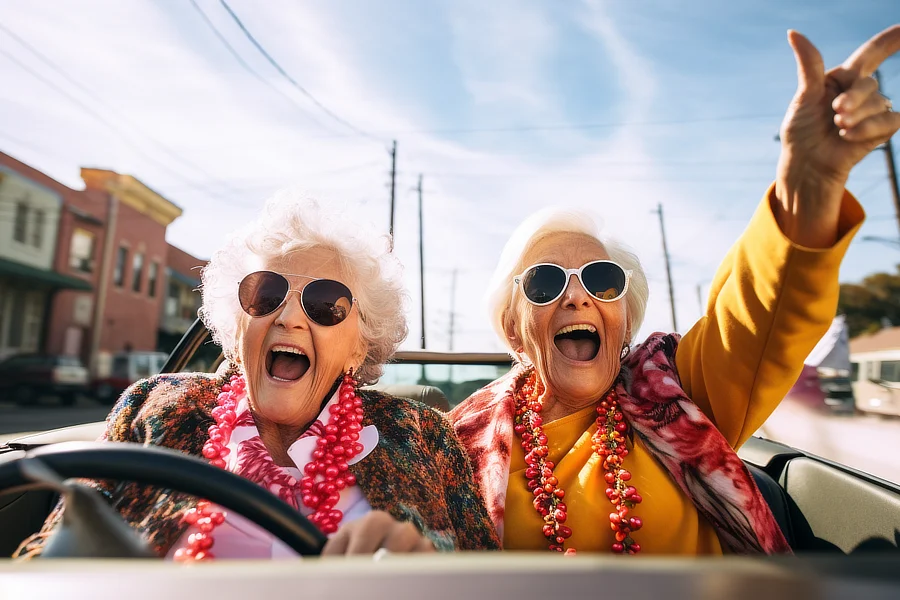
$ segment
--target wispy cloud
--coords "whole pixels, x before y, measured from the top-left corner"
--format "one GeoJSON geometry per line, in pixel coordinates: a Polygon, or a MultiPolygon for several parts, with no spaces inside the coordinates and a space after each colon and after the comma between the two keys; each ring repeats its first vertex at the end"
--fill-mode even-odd
{"type": "MultiPolygon", "coordinates": [[[[258,55],[215,0],[198,0],[203,10],[247,61],[297,103],[290,103],[241,69],[188,3],[81,1],[77,11],[25,0],[7,0],[3,22],[115,108],[202,168],[203,174],[155,154],[159,150],[135,133],[142,148],[170,166],[165,170],[149,162],[101,124],[0,55],[0,111],[9,116],[0,126],[0,147],[77,188],[79,165],[97,165],[132,173],[186,209],[169,230],[170,241],[198,255],[210,255],[225,232],[245,222],[274,189],[293,186],[326,202],[350,203],[358,214],[386,230],[388,219],[388,144],[398,131],[397,251],[406,264],[409,288],[418,289],[416,176],[423,172],[429,326],[435,348],[446,343],[451,269],[459,268],[457,349],[495,347],[478,299],[507,235],[527,214],[551,203],[589,208],[601,215],[607,231],[637,248],[653,284],[645,331],[670,328],[658,221],[650,210],[665,202],[670,246],[675,249],[678,307],[682,330],[698,314],[694,285],[710,278],[716,262],[739,232],[766,185],[777,150],[765,122],[706,123],[687,127],[654,126],[648,123],[691,117],[782,111],[781,102],[742,104],[739,97],[706,102],[713,84],[646,41],[663,29],[677,39],[681,25],[622,19],[622,6],[591,0],[579,4],[457,1],[426,5],[389,0],[376,11],[366,2],[260,4],[249,0],[230,0],[230,4],[275,58],[323,104],[380,141],[358,137],[314,108],[258,55]],[[699,158],[713,163],[728,157],[772,165],[683,165],[699,158]],[[692,98],[680,86],[699,80],[697,113],[684,113],[692,98]],[[529,130],[530,125],[563,126],[602,121],[611,127],[529,130]],[[465,133],[447,129],[521,127],[521,131],[465,133]]],[[[0,47],[46,77],[53,74],[12,41],[0,35],[0,47]]],[[[128,132],[112,113],[105,118],[128,132]]],[[[791,90],[768,77],[766,85],[791,90]]],[[[409,319],[418,323],[417,306],[409,319]]]]}

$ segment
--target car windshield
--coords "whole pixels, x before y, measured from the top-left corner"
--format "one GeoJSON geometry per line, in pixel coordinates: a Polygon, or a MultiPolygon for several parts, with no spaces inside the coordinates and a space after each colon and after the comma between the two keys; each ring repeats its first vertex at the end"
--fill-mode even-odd
{"type": "MultiPolygon", "coordinates": [[[[447,398],[451,408],[456,406],[477,390],[509,371],[510,364],[465,363],[461,364],[446,363],[432,364],[423,364],[417,361],[413,355],[401,362],[389,364],[385,367],[384,375],[379,382],[388,385],[425,385],[438,387],[447,398]]],[[[461,362],[468,359],[463,355],[455,359],[461,362]]],[[[503,360],[502,355],[498,360],[503,360]]]]}
{"type": "MultiPolygon", "coordinates": [[[[508,335],[498,336],[484,303],[486,293],[525,292],[511,278],[531,265],[512,265],[493,279],[508,239],[527,216],[550,207],[567,207],[595,217],[611,256],[637,256],[649,290],[646,300],[628,306],[644,320],[631,331],[636,345],[658,330],[692,336],[710,322],[733,332],[750,328],[747,311],[779,293],[755,294],[728,277],[743,251],[730,251],[752,223],[768,223],[785,136],[780,129],[799,82],[788,29],[804,33],[830,68],[840,64],[873,34],[900,20],[900,2],[819,0],[583,2],[416,2],[412,0],[287,2],[241,0],[41,2],[3,1],[0,40],[0,360],[9,357],[0,386],[0,436],[103,419],[127,385],[156,373],[181,340],[201,311],[201,273],[229,235],[257,219],[267,199],[279,192],[314,197],[325,207],[344,207],[384,238],[403,267],[408,335],[399,352],[451,352],[444,361],[409,355],[386,367],[381,384],[438,386],[453,406],[507,371],[508,335]],[[497,355],[497,362],[471,359],[470,353],[497,355]]],[[[790,358],[799,380],[756,434],[900,483],[900,195],[894,146],[879,139],[845,184],[869,216],[836,244],[841,253],[838,302],[809,292],[802,304],[812,310],[827,305],[819,330],[837,318],[816,353],[790,358]]],[[[864,73],[873,106],[885,114],[900,95],[900,58],[893,55],[864,73]]],[[[222,364],[219,346],[206,342],[194,350],[182,370],[212,372],[222,364]]],[[[731,359],[751,350],[747,344],[704,343],[700,356],[731,359]]],[[[793,331],[808,315],[799,309],[757,333],[793,331]]],[[[742,397],[756,399],[769,388],[763,376],[742,397]]],[[[641,285],[630,269],[627,303],[641,285]]],[[[585,219],[568,215],[566,229],[587,227],[585,219]]],[[[837,107],[824,102],[828,119],[837,107]]]]}

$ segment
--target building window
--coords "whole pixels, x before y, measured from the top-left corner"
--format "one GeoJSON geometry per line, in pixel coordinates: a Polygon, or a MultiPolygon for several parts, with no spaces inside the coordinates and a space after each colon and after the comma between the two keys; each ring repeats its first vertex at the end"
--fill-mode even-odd
{"type": "Polygon", "coordinates": [[[132,290],[140,293],[143,273],[143,255],[137,252],[133,257],[132,280],[132,290]]]}
{"type": "Polygon", "coordinates": [[[156,262],[154,262],[149,265],[148,278],[148,293],[149,297],[156,297],[156,290],[159,264],[156,262]]]}
{"type": "Polygon", "coordinates": [[[893,383],[900,382],[900,361],[893,360],[893,361],[881,361],[880,378],[883,381],[893,383]]]}
{"type": "Polygon", "coordinates": [[[43,246],[43,239],[45,219],[45,212],[42,210],[35,210],[34,217],[34,225],[31,234],[31,245],[39,249],[43,246]]]}
{"type": "Polygon", "coordinates": [[[15,211],[13,237],[15,241],[22,243],[26,243],[26,236],[28,216],[29,209],[28,205],[23,202],[17,202],[15,206],[15,211]]]}
{"type": "Polygon", "coordinates": [[[114,273],[114,284],[118,287],[123,287],[124,283],[125,272],[128,250],[126,247],[120,247],[117,255],[114,273]]]}
{"type": "Polygon", "coordinates": [[[168,288],[168,292],[165,305],[165,315],[168,317],[175,317],[178,310],[180,291],[179,287],[176,282],[172,281],[170,277],[168,288]]]}
{"type": "Polygon", "coordinates": [[[71,268],[86,273],[92,273],[93,267],[94,243],[95,239],[93,234],[81,229],[75,229],[71,238],[69,263],[71,268]]]}

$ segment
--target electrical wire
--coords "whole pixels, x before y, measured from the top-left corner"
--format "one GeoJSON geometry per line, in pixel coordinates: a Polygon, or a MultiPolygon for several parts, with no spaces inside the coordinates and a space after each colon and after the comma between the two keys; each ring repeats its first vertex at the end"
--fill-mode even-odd
{"type": "Polygon", "coordinates": [[[94,102],[102,106],[155,145],[172,158],[209,178],[214,184],[229,189],[228,184],[215,177],[185,157],[177,153],[151,134],[143,129],[78,81],[68,75],[65,71],[37,49],[0,22],[0,29],[19,44],[30,52],[48,67],[84,94],[94,102]]]}
{"type": "Polygon", "coordinates": [[[333,131],[314,116],[295,99],[287,94],[248,64],[206,14],[197,3],[196,0],[188,0],[208,27],[224,46],[241,67],[251,75],[300,110],[305,117],[311,120],[317,125],[327,130],[333,131]]]}
{"type": "Polygon", "coordinates": [[[146,160],[193,189],[204,192],[210,193],[204,186],[189,179],[144,151],[139,145],[119,130],[116,126],[95,110],[56,84],[51,80],[36,72],[4,49],[0,49],[0,53],[27,73],[40,81],[67,99],[116,134],[132,150],[146,160]]]}
{"type": "Polygon", "coordinates": [[[333,119],[358,135],[381,142],[384,141],[360,129],[336,114],[316,98],[293,78],[286,71],[265,49],[262,45],[251,33],[242,21],[225,0],[220,0],[220,3],[225,9],[241,30],[248,39],[276,70],[296,89],[322,111],[333,119]]]}

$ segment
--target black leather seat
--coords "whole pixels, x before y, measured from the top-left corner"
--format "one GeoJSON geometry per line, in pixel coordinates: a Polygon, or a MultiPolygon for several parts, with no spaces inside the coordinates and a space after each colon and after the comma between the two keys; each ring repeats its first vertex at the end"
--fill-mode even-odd
{"type": "Polygon", "coordinates": [[[744,462],[753,477],[763,497],[769,506],[777,523],[790,546],[795,549],[795,538],[792,526],[788,499],[786,493],[778,483],[762,469],[754,465],[744,462]]]}

